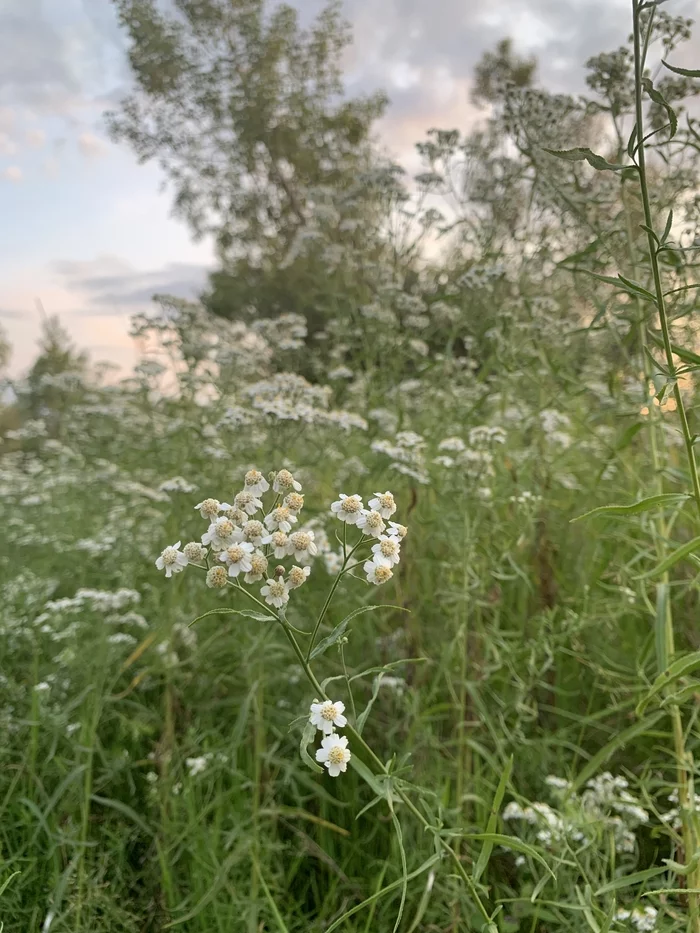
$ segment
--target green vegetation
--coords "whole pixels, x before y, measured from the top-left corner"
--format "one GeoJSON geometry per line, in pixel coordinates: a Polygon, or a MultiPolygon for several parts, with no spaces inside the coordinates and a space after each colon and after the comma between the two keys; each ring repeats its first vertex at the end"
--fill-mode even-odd
{"type": "Polygon", "coordinates": [[[695,329],[700,124],[686,109],[700,74],[671,64],[691,26],[658,4],[634,2],[630,45],[587,62],[590,99],[553,95],[537,85],[535,66],[502,42],[477,68],[474,98],[487,109],[478,131],[432,130],[418,147],[425,169],[410,183],[371,142],[383,99],[345,101],[336,62],[348,37],[333,4],[302,34],[292,10],[237,0],[176,0],[167,14],[149,0],[116,0],[130,42],[135,92],[110,118],[115,134],[166,167],[180,211],[195,231],[215,235],[220,264],[200,305],[159,295],[152,315],[135,318],[132,330],[148,350],[134,374],[115,385],[71,346],[57,321],[48,319],[38,359],[26,380],[15,382],[1,412],[0,491],[5,530],[0,548],[1,718],[0,918],[5,930],[32,933],[149,933],[178,928],[193,933],[484,931],[488,933],[700,932],[700,815],[696,814],[700,649],[697,629],[700,515],[694,375],[700,366],[695,329]],[[408,527],[392,577],[363,567],[374,541],[330,510],[342,493],[368,501],[389,488],[399,508],[382,518],[408,527]],[[344,773],[319,765],[320,733],[308,720],[312,702],[343,701],[331,715],[351,754],[344,773]],[[284,529],[273,510],[291,489],[283,469],[304,487],[289,530],[314,531],[283,557],[246,520],[284,529]],[[208,515],[227,517],[270,563],[259,579],[243,584],[251,549],[227,557],[242,572],[220,588],[231,528],[210,540],[208,515]],[[208,554],[190,546],[182,573],[171,546],[204,536],[208,554]],[[250,470],[264,507],[238,496],[250,470]],[[272,603],[268,576],[298,583],[272,603]],[[293,563],[312,568],[306,581],[289,573],[293,563]]]}

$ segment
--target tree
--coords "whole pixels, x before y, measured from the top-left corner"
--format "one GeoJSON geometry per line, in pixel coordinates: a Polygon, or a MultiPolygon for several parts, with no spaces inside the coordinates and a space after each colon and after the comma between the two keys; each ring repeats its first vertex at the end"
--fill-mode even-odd
{"type": "Polygon", "coordinates": [[[165,14],[154,0],[114,0],[121,23],[130,39],[129,58],[136,84],[134,91],[107,117],[113,137],[131,144],[142,161],[157,159],[174,189],[176,213],[187,221],[196,236],[213,235],[222,267],[214,282],[210,307],[227,317],[238,316],[253,302],[264,315],[287,309],[310,274],[316,283],[319,271],[306,259],[300,264],[289,260],[290,249],[320,202],[347,194],[359,173],[367,171],[374,161],[370,130],[387,103],[382,93],[349,99],[344,96],[340,62],[350,37],[336,1],[332,0],[308,29],[301,28],[297,12],[287,4],[272,8],[263,0],[173,0],[171,11],[165,14]]]}

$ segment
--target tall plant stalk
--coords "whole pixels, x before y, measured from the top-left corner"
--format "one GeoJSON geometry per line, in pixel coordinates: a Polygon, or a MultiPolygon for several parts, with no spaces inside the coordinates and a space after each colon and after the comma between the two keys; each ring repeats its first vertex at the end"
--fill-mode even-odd
{"type": "MultiPolygon", "coordinates": [[[[653,232],[653,221],[650,203],[645,147],[643,98],[644,92],[643,74],[645,53],[652,27],[655,8],[651,7],[645,37],[641,33],[641,15],[644,4],[637,0],[632,0],[634,57],[636,136],[636,160],[656,305],[662,337],[667,376],[671,382],[685,447],[695,506],[700,519],[700,482],[686,409],[678,381],[678,375],[671,342],[668,317],[658,257],[660,242],[653,232]]],[[[685,863],[690,864],[698,848],[697,822],[695,816],[691,757],[686,747],[680,707],[672,704],[670,710],[677,774],[685,863]]],[[[699,880],[697,868],[692,868],[687,875],[690,914],[689,929],[693,933],[700,933],[700,906],[697,893],[699,880]]],[[[675,637],[672,614],[666,611],[662,615],[664,628],[663,639],[667,656],[670,661],[675,650],[675,637]]]]}

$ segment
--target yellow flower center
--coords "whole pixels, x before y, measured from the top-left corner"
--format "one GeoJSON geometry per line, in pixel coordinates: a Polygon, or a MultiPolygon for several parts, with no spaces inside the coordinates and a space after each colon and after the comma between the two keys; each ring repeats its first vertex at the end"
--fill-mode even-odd
{"type": "Polygon", "coordinates": [[[331,764],[339,764],[343,763],[345,759],[345,755],[344,750],[341,746],[333,746],[330,750],[328,755],[328,759],[331,764]]]}
{"type": "Polygon", "coordinates": [[[375,574],[375,578],[381,582],[385,582],[393,576],[392,572],[390,568],[381,565],[376,567],[375,574]]]}
{"type": "Polygon", "coordinates": [[[272,597],[280,597],[284,595],[286,590],[285,584],[280,581],[274,581],[269,584],[269,592],[272,597]]]}
{"type": "Polygon", "coordinates": [[[305,532],[297,532],[292,534],[290,539],[296,550],[308,550],[311,543],[311,538],[309,534],[305,532]]]}
{"type": "Polygon", "coordinates": [[[366,520],[366,525],[367,527],[375,529],[379,527],[383,524],[383,519],[379,512],[373,510],[367,513],[366,520]]]}
{"type": "Polygon", "coordinates": [[[257,485],[263,478],[262,473],[256,470],[250,470],[245,475],[245,484],[249,486],[257,485]]]}
{"type": "Polygon", "coordinates": [[[383,556],[388,557],[393,556],[397,553],[398,546],[396,543],[389,539],[380,542],[380,550],[383,556]]]}
{"type": "Polygon", "coordinates": [[[175,563],[177,559],[178,550],[173,547],[169,547],[164,550],[163,555],[163,560],[165,565],[171,565],[175,563]]]}
{"type": "Polygon", "coordinates": [[[209,515],[217,515],[219,508],[219,503],[217,499],[208,498],[202,502],[201,509],[204,512],[209,515]]]}
{"type": "Polygon", "coordinates": [[[267,558],[262,555],[254,555],[251,559],[252,572],[256,574],[261,574],[265,572],[267,568],[268,564],[267,558]]]}
{"type": "Polygon", "coordinates": [[[348,497],[342,501],[341,506],[342,510],[348,513],[355,513],[359,511],[361,507],[359,500],[355,497],[348,497]]]}
{"type": "Polygon", "coordinates": [[[394,500],[393,495],[389,494],[383,494],[378,496],[379,501],[382,508],[389,509],[393,508],[394,504],[394,500]]]}
{"type": "Polygon", "coordinates": [[[294,511],[299,511],[303,507],[304,501],[304,496],[298,493],[294,492],[288,495],[285,499],[285,505],[294,511]]]}
{"type": "Polygon", "coordinates": [[[294,481],[292,474],[288,470],[284,469],[277,474],[276,479],[277,485],[283,488],[292,488],[294,481]]]}
{"type": "Polygon", "coordinates": [[[337,715],[337,710],[334,704],[327,703],[323,705],[320,710],[321,716],[325,720],[330,722],[334,721],[337,715]]]}
{"type": "Polygon", "coordinates": [[[238,563],[244,558],[245,554],[245,550],[239,546],[235,545],[228,548],[227,553],[229,560],[233,563],[238,563]]]}
{"type": "Polygon", "coordinates": [[[245,536],[248,540],[261,537],[264,533],[264,528],[261,522],[253,520],[245,523],[243,530],[245,536]]]}
{"type": "Polygon", "coordinates": [[[217,532],[218,536],[224,538],[229,537],[233,534],[234,526],[232,522],[227,519],[217,522],[217,532]]]}

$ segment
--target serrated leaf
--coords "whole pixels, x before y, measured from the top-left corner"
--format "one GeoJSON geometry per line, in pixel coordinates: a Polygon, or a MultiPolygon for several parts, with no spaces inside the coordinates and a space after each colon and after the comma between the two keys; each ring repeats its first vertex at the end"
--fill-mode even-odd
{"type": "Polygon", "coordinates": [[[536,849],[522,841],[520,838],[498,833],[478,833],[474,834],[465,834],[465,838],[471,839],[477,841],[489,841],[492,845],[500,845],[528,856],[542,864],[551,877],[556,879],[556,876],[544,858],[536,849]]]}
{"type": "Polygon", "coordinates": [[[234,614],[253,619],[259,622],[276,621],[276,617],[272,615],[268,615],[250,610],[241,610],[223,607],[207,611],[190,622],[188,627],[190,627],[202,619],[211,615],[224,614],[234,614]]]}
{"type": "Polygon", "coordinates": [[[666,714],[660,711],[632,725],[618,734],[591,758],[577,776],[571,785],[570,792],[575,792],[593,776],[599,769],[618,749],[637,736],[644,733],[659,721],[666,714]]]}
{"type": "Polygon", "coordinates": [[[616,879],[604,885],[595,892],[596,897],[627,887],[643,882],[668,871],[668,866],[658,867],[639,871],[616,879]]]}
{"type": "Polygon", "coordinates": [[[680,657],[657,676],[649,690],[637,705],[636,710],[637,716],[642,715],[650,702],[670,685],[682,677],[700,668],[700,652],[694,652],[680,657]]]}
{"type": "Polygon", "coordinates": [[[662,107],[665,111],[668,117],[670,128],[670,137],[673,138],[677,132],[678,122],[676,113],[663,96],[660,91],[654,87],[652,80],[647,77],[642,77],[642,85],[653,102],[662,107]]]}
{"type": "MultiPolygon", "coordinates": [[[[503,771],[492,802],[488,822],[486,828],[486,833],[493,833],[496,828],[501,805],[512,770],[513,762],[512,754],[503,771]]],[[[477,883],[487,866],[493,847],[493,842],[485,839],[480,852],[473,873],[473,881],[477,883]]]]}
{"type": "Polygon", "coordinates": [[[690,495],[678,493],[667,493],[651,496],[627,505],[620,505],[612,504],[595,508],[571,520],[572,523],[588,518],[601,515],[612,516],[627,516],[641,513],[665,506],[679,504],[690,499],[690,495]]]}
{"type": "Polygon", "coordinates": [[[305,764],[313,771],[317,773],[323,773],[323,768],[308,754],[308,747],[314,740],[316,731],[316,727],[311,721],[306,722],[302,735],[299,748],[300,755],[305,764]]]}
{"type": "Polygon", "coordinates": [[[700,70],[694,69],[687,69],[676,66],[673,66],[664,60],[662,60],[662,64],[670,71],[681,76],[693,78],[700,78],[700,70]]]}
{"type": "Polygon", "coordinates": [[[572,162],[585,161],[597,170],[606,170],[619,171],[629,167],[629,166],[622,164],[611,163],[602,157],[586,147],[579,147],[567,150],[555,150],[544,147],[544,151],[560,159],[572,162]]]}
{"type": "Polygon", "coordinates": [[[700,535],[689,541],[677,548],[663,561],[651,570],[639,576],[638,579],[646,579],[652,577],[661,575],[694,551],[700,549],[700,535]]]}

